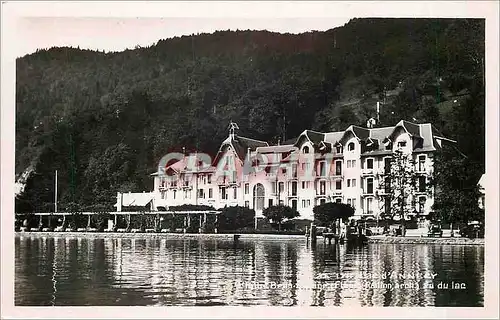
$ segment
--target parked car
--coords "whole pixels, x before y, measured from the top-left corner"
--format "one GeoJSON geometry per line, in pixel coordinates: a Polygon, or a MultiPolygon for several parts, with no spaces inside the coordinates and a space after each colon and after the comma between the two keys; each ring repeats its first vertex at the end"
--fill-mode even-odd
{"type": "Polygon", "coordinates": [[[428,231],[427,236],[430,237],[439,236],[437,237],[442,237],[443,233],[442,229],[440,224],[435,223],[431,223],[428,228],[428,231]]]}

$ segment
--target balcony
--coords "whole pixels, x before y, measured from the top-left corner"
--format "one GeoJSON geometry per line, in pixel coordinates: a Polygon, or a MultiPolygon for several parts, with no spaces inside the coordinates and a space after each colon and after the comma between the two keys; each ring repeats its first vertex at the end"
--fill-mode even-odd
{"type": "Polygon", "coordinates": [[[334,196],[341,196],[343,194],[342,191],[343,190],[334,190],[330,193],[334,196]]]}
{"type": "Polygon", "coordinates": [[[168,188],[172,189],[177,188],[178,185],[177,182],[172,182],[168,184],[168,188]]]}
{"type": "Polygon", "coordinates": [[[368,169],[364,168],[366,169],[362,169],[361,174],[363,176],[373,176],[375,173],[375,169],[368,169]]]}

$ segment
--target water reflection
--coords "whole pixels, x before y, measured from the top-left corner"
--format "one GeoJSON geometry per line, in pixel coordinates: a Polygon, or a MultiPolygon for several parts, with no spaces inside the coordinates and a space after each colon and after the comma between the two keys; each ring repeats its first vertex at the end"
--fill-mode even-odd
{"type": "Polygon", "coordinates": [[[23,236],[16,236],[15,260],[16,264],[15,305],[231,305],[332,306],[482,306],[484,290],[484,246],[389,245],[378,244],[361,247],[319,244],[311,249],[302,238],[273,240],[259,239],[234,242],[211,239],[200,240],[134,239],[99,239],[23,236]]]}

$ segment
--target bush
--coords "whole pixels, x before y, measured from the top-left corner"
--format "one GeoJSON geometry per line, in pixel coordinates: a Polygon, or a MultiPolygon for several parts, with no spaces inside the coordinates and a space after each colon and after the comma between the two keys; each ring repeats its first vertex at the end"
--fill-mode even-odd
{"type": "Polygon", "coordinates": [[[351,206],[347,204],[327,202],[314,207],[313,209],[315,222],[318,226],[322,226],[329,227],[334,222],[339,219],[345,220],[354,215],[354,210],[351,206]]]}
{"type": "Polygon", "coordinates": [[[278,226],[278,230],[281,230],[282,225],[283,221],[292,219],[300,216],[299,212],[291,207],[283,205],[278,205],[276,206],[271,206],[263,210],[263,215],[268,219],[278,226]]]}
{"type": "Polygon", "coordinates": [[[218,218],[218,229],[221,231],[234,231],[245,228],[250,228],[254,226],[255,211],[246,207],[238,206],[233,206],[229,207],[226,207],[222,209],[220,214],[218,218]]]}

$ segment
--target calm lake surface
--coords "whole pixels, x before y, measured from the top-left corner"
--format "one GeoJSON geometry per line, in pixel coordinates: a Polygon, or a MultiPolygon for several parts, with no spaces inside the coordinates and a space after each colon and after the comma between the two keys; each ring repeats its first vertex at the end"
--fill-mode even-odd
{"type": "Polygon", "coordinates": [[[15,235],[15,305],[78,306],[88,305],[111,306],[137,305],[182,306],[207,305],[348,306],[483,306],[484,288],[484,246],[373,244],[360,248],[325,244],[320,240],[315,248],[311,248],[302,237],[273,239],[259,238],[234,242],[218,239],[105,239],[78,237],[46,237],[31,235],[15,235]]]}

